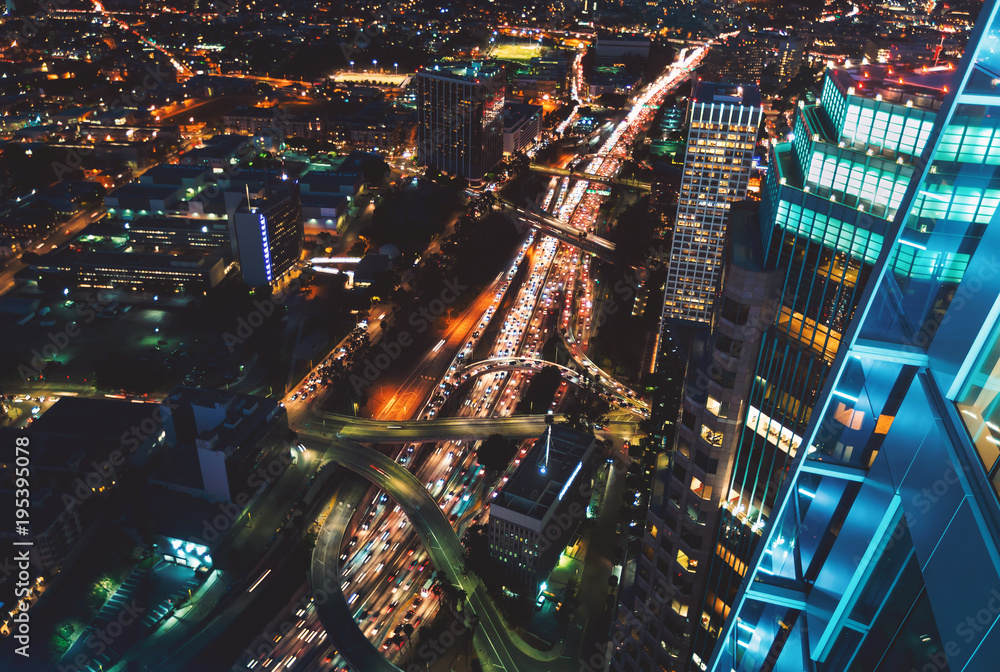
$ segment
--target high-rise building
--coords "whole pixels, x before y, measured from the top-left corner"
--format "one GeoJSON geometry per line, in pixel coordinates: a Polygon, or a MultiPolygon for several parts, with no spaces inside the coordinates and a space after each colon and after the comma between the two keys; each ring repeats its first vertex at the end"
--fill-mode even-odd
{"type": "MultiPolygon", "coordinates": [[[[699,669],[710,657],[792,460],[798,451],[827,377],[904,197],[954,71],[946,67],[913,73],[893,72],[884,66],[865,66],[855,70],[838,68],[827,71],[820,102],[797,109],[792,142],[773,145],[758,220],[733,221],[731,251],[720,309],[711,335],[698,344],[690,361],[674,449],[655,478],[663,490],[651,502],[635,586],[619,613],[620,628],[644,613],[660,626],[634,642],[624,642],[621,669],[627,670],[630,643],[633,661],[643,661],[641,649],[668,669],[699,669]]],[[[913,268],[914,275],[950,272],[949,261],[913,268]]]]}
{"type": "Polygon", "coordinates": [[[252,287],[270,286],[280,281],[300,258],[304,232],[299,187],[297,183],[289,187],[276,189],[265,187],[263,196],[240,204],[233,215],[233,253],[239,261],[244,281],[252,287]]]}
{"type": "Polygon", "coordinates": [[[751,168],[751,160],[762,115],[760,96],[757,87],[702,83],[696,87],[690,105],[688,140],[665,289],[663,318],[710,324],[721,267],[727,220],[731,202],[745,199],[751,168]]]}
{"type": "MultiPolygon", "coordinates": [[[[880,231],[851,231],[851,240],[876,238],[868,272],[858,279],[857,309],[840,336],[829,372],[820,383],[807,421],[790,427],[801,449],[782,466],[786,475],[763,517],[767,522],[754,536],[737,591],[718,596],[725,604],[710,656],[701,657],[701,668],[715,672],[809,670],[993,670],[1000,658],[1000,415],[997,392],[1000,386],[1000,268],[995,257],[1000,241],[996,212],[1000,199],[1000,97],[995,82],[1000,62],[993,46],[1000,26],[997,0],[985,2],[962,61],[948,84],[950,90],[925,137],[893,109],[878,109],[870,122],[889,122],[876,137],[907,136],[924,147],[896,213],[880,231]]],[[[824,105],[853,107],[852,97],[824,91],[824,105]]]]}
{"type": "Polygon", "coordinates": [[[487,173],[499,163],[503,154],[503,113],[505,84],[503,67],[475,62],[462,63],[444,63],[429,66],[418,72],[417,108],[418,112],[418,159],[422,165],[433,166],[442,171],[466,178],[470,183],[479,184],[487,173]]]}

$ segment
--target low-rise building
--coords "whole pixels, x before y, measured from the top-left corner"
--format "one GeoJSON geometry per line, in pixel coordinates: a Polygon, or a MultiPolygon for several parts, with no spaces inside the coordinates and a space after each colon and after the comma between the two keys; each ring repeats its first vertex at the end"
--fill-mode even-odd
{"type": "Polygon", "coordinates": [[[549,425],[544,435],[537,440],[508,481],[500,489],[491,504],[488,531],[490,555],[502,573],[506,587],[513,592],[535,598],[541,584],[553,569],[559,556],[584,516],[589,498],[589,488],[580,486],[590,484],[593,459],[598,452],[595,436],[557,425],[549,425]]]}
{"type": "Polygon", "coordinates": [[[504,108],[504,154],[512,154],[523,151],[530,147],[541,137],[543,113],[543,108],[537,105],[510,103],[505,103],[504,108]]]}

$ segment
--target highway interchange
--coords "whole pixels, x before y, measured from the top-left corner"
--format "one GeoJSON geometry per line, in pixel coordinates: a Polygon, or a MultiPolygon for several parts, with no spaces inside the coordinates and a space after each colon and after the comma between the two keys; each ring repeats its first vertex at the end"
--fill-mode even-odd
{"type": "MultiPolygon", "coordinates": [[[[313,563],[313,581],[329,581],[331,566],[339,577],[337,606],[324,605],[331,634],[335,633],[340,654],[323,657],[335,668],[397,669],[374,661],[373,651],[392,664],[407,650],[404,625],[432,618],[438,599],[422,592],[432,571],[441,570],[470,596],[471,612],[480,619],[475,646],[488,670],[554,669],[551,652],[539,652],[513,640],[479,582],[461,574],[462,548],[457,539],[468,525],[477,522],[496,489],[486,493],[472,447],[494,428],[511,438],[537,436],[538,419],[498,420],[511,415],[532,371],[539,368],[542,347],[550,336],[574,327],[581,333],[564,338],[574,359],[616,399],[642,418],[649,406],[586,359],[585,342],[590,333],[593,284],[588,254],[541,231],[529,232],[509,265],[476,304],[479,318],[461,320],[465,333],[449,333],[429,355],[441,382],[421,399],[412,399],[407,411],[392,413],[397,419],[374,423],[314,414],[310,401],[286,399],[290,419],[303,437],[326,443],[325,455],[385,489],[372,500],[351,500],[338,491],[331,514],[324,521],[313,563]],[[458,411],[446,421],[434,418],[450,395],[458,394],[458,411]],[[468,366],[474,352],[498,364],[490,369],[474,370],[468,366]],[[364,448],[347,439],[391,444],[388,454],[364,448]],[[355,535],[344,545],[342,535],[356,506],[355,535]],[[344,614],[352,616],[359,629],[342,635],[344,614]],[[501,321],[490,344],[479,343],[497,319],[501,321]],[[371,646],[362,646],[356,633],[362,633],[371,646]]],[[[585,170],[592,174],[612,178],[620,168],[637,133],[648,123],[665,95],[676,86],[705,53],[703,47],[681,56],[680,63],[637,97],[632,108],[585,170]]],[[[540,206],[573,230],[596,234],[596,216],[603,197],[587,191],[587,180],[553,177],[540,206]]],[[[268,654],[257,662],[268,670],[286,669],[307,654],[309,647],[300,636],[293,651],[280,655],[268,654]]],[[[530,445],[530,439],[519,442],[518,456],[498,484],[504,483],[530,445]]],[[[324,644],[332,654],[334,643],[329,639],[324,644]]],[[[567,390],[564,383],[553,407],[567,390]]]]}
{"type": "MultiPolygon", "coordinates": [[[[478,619],[474,645],[485,670],[576,669],[574,660],[554,661],[563,648],[542,652],[530,648],[505,626],[479,579],[463,573],[461,535],[469,525],[483,521],[487,506],[547,423],[544,416],[511,416],[533,373],[543,365],[542,347],[553,335],[563,338],[575,362],[593,378],[622,410],[632,412],[636,420],[648,415],[648,404],[586,359],[586,344],[594,324],[591,256],[566,239],[532,227],[502,273],[454,320],[435,347],[423,354],[407,380],[378,408],[374,421],[320,412],[317,368],[343,355],[340,344],[283,399],[291,425],[298,432],[304,453],[295,457],[296,473],[280,480],[265,505],[253,507],[254,528],[239,529],[232,547],[250,549],[266,541],[267,530],[282,529],[286,503],[305,493],[319,535],[312,563],[313,600],[291,602],[287,612],[275,616],[294,625],[236,664],[235,670],[346,669],[391,670],[412,651],[407,633],[434,618],[440,599],[426,589],[427,580],[438,570],[468,594],[468,611],[478,619]],[[476,442],[496,432],[517,441],[515,459],[492,488],[487,488],[474,451],[476,442]],[[325,465],[341,464],[366,479],[348,478],[325,465]],[[447,401],[454,410],[447,419],[436,417],[447,401]],[[346,615],[358,626],[343,628],[346,615]],[[376,448],[360,446],[357,441],[376,443],[376,448]],[[346,529],[355,530],[349,539],[342,538],[346,529]]],[[[277,540],[239,586],[242,595],[226,604],[226,585],[209,580],[183,620],[173,618],[140,649],[125,656],[115,670],[155,652],[157,670],[184,669],[202,642],[224,625],[218,606],[230,620],[280,569],[284,535],[277,540]]],[[[681,54],[675,66],[636,96],[629,111],[584,170],[610,180],[617,174],[637,134],[648,124],[665,96],[684,80],[704,55],[706,46],[681,54]]],[[[603,196],[587,192],[588,180],[553,176],[538,206],[568,232],[584,232],[600,241],[596,218],[603,196]]],[[[550,410],[558,413],[577,374],[561,383],[550,410]]],[[[382,334],[374,316],[362,327],[376,343],[382,334]]]]}

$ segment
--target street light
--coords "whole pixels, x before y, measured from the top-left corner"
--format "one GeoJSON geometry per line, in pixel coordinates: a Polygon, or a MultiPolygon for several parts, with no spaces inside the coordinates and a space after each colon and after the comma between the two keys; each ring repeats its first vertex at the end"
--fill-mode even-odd
{"type": "Polygon", "coordinates": [[[396,74],[398,75],[398,63],[394,63],[395,73],[396,74]]]}
{"type": "Polygon", "coordinates": [[[373,65],[373,70],[375,70],[378,62],[377,59],[373,59],[372,63],[373,65]]]}
{"type": "Polygon", "coordinates": [[[355,63],[354,61],[350,61],[351,72],[353,73],[353,70],[355,63]]]}

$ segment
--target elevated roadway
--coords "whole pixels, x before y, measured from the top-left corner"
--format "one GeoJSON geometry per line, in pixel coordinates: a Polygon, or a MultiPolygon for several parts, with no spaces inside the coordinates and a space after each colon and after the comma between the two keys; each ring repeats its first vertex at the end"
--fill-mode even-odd
{"type": "MultiPolygon", "coordinates": [[[[475,362],[456,372],[453,376],[459,382],[469,378],[504,370],[522,370],[537,371],[549,366],[557,367],[564,379],[576,385],[581,385],[586,382],[583,375],[579,371],[550,361],[527,357],[517,356],[485,359],[475,362]]],[[[649,413],[650,405],[644,401],[634,392],[612,378],[583,356],[577,363],[593,375],[597,383],[603,387],[607,393],[624,403],[627,409],[645,417],[649,413]]]]}
{"type": "MultiPolygon", "coordinates": [[[[319,411],[319,420],[314,419],[305,425],[296,425],[295,431],[322,438],[335,438],[366,442],[390,443],[435,442],[454,440],[472,440],[485,439],[494,434],[500,434],[508,438],[530,438],[540,436],[546,429],[546,415],[524,415],[501,418],[442,418],[414,421],[381,421],[319,411]]],[[[557,422],[564,420],[563,416],[554,416],[557,422]]]]}
{"type": "Polygon", "coordinates": [[[537,212],[518,208],[516,213],[525,223],[576,247],[610,262],[614,262],[615,243],[590,233],[585,232],[551,216],[537,212]]]}
{"type": "Polygon", "coordinates": [[[601,183],[618,185],[647,191],[651,190],[651,183],[645,181],[603,176],[585,172],[563,168],[558,168],[535,163],[530,164],[530,170],[544,174],[567,177],[601,183]]]}
{"type": "MultiPolygon", "coordinates": [[[[474,637],[478,649],[484,652],[492,669],[504,672],[551,669],[561,652],[560,647],[548,652],[537,651],[508,630],[480,580],[464,572],[464,548],[439,506],[413,474],[388,456],[350,441],[333,440],[325,455],[381,488],[405,513],[419,536],[436,569],[444,573],[450,582],[467,594],[464,614],[468,614],[475,624],[474,637]]],[[[398,669],[383,659],[380,663],[375,657],[381,657],[370,643],[366,648],[357,637],[364,637],[355,623],[340,589],[339,556],[344,532],[354,509],[349,504],[357,499],[359,485],[351,485],[351,490],[337,500],[334,511],[327,520],[314,550],[310,574],[314,589],[320,589],[324,600],[344,603],[326,605],[319,615],[342,656],[356,669],[391,672],[398,669]]]]}

